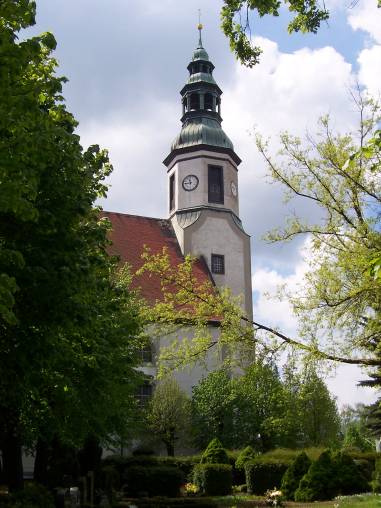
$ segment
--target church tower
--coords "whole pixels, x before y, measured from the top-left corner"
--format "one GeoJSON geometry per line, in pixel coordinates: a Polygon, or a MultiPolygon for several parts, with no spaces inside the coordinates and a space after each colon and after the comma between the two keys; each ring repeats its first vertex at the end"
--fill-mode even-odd
{"type": "Polygon", "coordinates": [[[244,231],[239,215],[238,167],[241,161],[235,151],[232,143],[221,127],[221,98],[222,92],[213,77],[214,66],[203,46],[201,35],[202,25],[199,24],[199,43],[187,68],[189,72],[189,79],[180,92],[182,105],[182,129],[172,144],[170,153],[164,161],[168,172],[169,216],[183,255],[192,254],[205,260],[217,287],[229,287],[234,295],[242,295],[242,306],[248,317],[252,318],[252,296],[250,238],[244,231]]]}

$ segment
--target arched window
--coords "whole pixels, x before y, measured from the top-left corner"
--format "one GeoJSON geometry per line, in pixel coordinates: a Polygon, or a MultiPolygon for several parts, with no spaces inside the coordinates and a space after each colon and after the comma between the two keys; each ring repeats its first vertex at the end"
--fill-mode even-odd
{"type": "Polygon", "coordinates": [[[213,111],[213,95],[210,93],[206,93],[204,99],[204,106],[205,110],[212,111],[213,111]]]}
{"type": "Polygon", "coordinates": [[[199,110],[200,108],[200,98],[198,94],[197,93],[193,93],[190,97],[190,110],[199,110]]]}

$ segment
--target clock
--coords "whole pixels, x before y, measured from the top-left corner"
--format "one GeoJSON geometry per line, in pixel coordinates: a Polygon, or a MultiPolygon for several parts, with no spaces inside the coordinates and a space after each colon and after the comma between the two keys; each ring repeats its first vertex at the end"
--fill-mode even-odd
{"type": "Polygon", "coordinates": [[[233,182],[231,182],[231,192],[233,196],[233,197],[237,197],[237,187],[235,183],[233,182]]]}
{"type": "Polygon", "coordinates": [[[183,180],[182,182],[182,186],[185,191],[192,191],[196,189],[199,183],[199,180],[197,176],[195,175],[187,175],[183,180]]]}

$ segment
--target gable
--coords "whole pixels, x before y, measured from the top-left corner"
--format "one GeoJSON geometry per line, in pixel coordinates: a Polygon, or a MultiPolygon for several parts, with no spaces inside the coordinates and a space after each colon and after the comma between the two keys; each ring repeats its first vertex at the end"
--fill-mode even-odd
{"type": "MultiPolygon", "coordinates": [[[[149,247],[153,255],[161,252],[166,247],[171,264],[174,268],[184,261],[175,233],[169,220],[132,215],[113,212],[102,211],[101,216],[106,218],[111,222],[112,228],[109,234],[111,244],[108,250],[111,255],[115,255],[119,257],[121,265],[128,263],[133,274],[144,264],[141,256],[145,246],[149,247]]],[[[150,277],[146,272],[133,278],[132,287],[140,290],[142,296],[149,302],[154,303],[162,298],[160,279],[155,276],[150,277]]],[[[198,259],[194,264],[194,275],[200,283],[213,282],[207,266],[203,259],[198,259]]]]}

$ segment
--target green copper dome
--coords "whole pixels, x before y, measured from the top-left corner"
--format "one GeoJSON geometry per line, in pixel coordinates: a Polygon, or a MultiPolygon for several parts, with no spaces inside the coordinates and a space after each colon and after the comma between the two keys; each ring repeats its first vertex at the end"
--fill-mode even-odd
{"type": "Polygon", "coordinates": [[[216,85],[216,83],[212,74],[203,72],[199,72],[190,75],[188,80],[187,83],[188,84],[200,82],[205,82],[210,83],[216,85]]]}
{"type": "Polygon", "coordinates": [[[183,113],[181,118],[182,126],[181,130],[171,145],[171,152],[163,162],[168,163],[180,152],[192,152],[198,149],[209,149],[216,152],[221,151],[229,154],[239,164],[240,160],[234,151],[233,144],[221,127],[222,120],[221,115],[221,98],[222,92],[213,77],[214,66],[202,44],[201,33],[202,24],[198,26],[200,34],[198,45],[187,68],[190,76],[181,91],[183,113]]]}
{"type": "Polygon", "coordinates": [[[224,132],[219,124],[216,120],[208,118],[198,118],[182,127],[181,131],[172,144],[171,150],[175,150],[201,144],[204,145],[209,145],[234,150],[232,142],[224,132]]]}
{"type": "Polygon", "coordinates": [[[192,61],[196,61],[200,60],[205,61],[209,61],[209,57],[208,54],[205,49],[201,46],[199,46],[194,52],[193,54],[192,61]]]}

